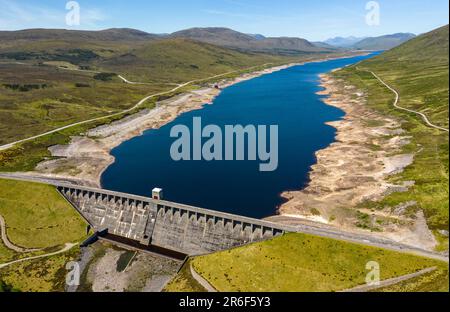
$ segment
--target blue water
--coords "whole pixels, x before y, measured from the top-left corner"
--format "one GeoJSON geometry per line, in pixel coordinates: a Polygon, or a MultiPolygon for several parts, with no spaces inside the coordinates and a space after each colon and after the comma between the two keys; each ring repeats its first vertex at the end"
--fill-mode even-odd
{"type": "Polygon", "coordinates": [[[261,218],[276,214],[277,209],[284,201],[279,195],[286,190],[300,190],[308,184],[310,167],[316,162],[315,153],[334,142],[336,130],[324,123],[338,120],[344,116],[343,111],[324,104],[316,93],[321,90],[318,76],[323,73],[358,62],[371,56],[361,56],[298,66],[240,83],[225,89],[215,100],[213,105],[207,105],[201,110],[183,114],[173,122],[157,130],[147,130],[143,136],[134,138],[124,143],[111,152],[117,161],[102,175],[102,186],[107,189],[150,197],[153,187],[163,187],[165,199],[185,204],[257,218],[261,218]],[[215,124],[223,129],[225,125],[279,125],[279,166],[275,172],[259,172],[259,161],[219,161],[215,162],[199,161],[174,162],[170,155],[170,148],[175,139],[170,138],[170,130],[175,125],[185,125],[192,128],[193,117],[202,117],[202,125],[215,124]]]}

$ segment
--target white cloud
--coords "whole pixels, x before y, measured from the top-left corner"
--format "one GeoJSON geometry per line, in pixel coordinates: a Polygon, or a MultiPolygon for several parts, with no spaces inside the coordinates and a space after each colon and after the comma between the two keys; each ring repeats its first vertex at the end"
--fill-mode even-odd
{"type": "MultiPolygon", "coordinates": [[[[53,8],[41,7],[34,5],[24,4],[20,4],[16,1],[8,0],[0,0],[0,30],[12,30],[32,28],[72,28],[66,25],[66,15],[68,12],[65,8],[65,2],[61,2],[61,8],[53,8]]],[[[107,16],[97,9],[85,8],[82,5],[81,10],[81,25],[76,27],[78,29],[91,29],[100,27],[101,22],[107,20],[107,16]]]]}

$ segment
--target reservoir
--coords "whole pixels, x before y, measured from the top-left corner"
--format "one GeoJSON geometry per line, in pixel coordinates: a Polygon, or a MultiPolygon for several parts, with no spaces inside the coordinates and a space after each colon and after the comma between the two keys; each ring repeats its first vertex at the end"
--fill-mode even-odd
{"type": "Polygon", "coordinates": [[[188,205],[257,218],[263,218],[276,214],[278,208],[284,201],[279,194],[289,190],[301,190],[308,185],[310,167],[316,163],[315,153],[327,147],[335,141],[336,130],[324,123],[341,119],[344,115],[343,111],[324,104],[316,93],[321,91],[319,75],[367,59],[375,54],[363,56],[300,65],[236,84],[223,90],[212,105],[207,105],[201,110],[185,113],[169,124],[159,129],[146,131],[143,136],[137,137],[125,142],[111,152],[117,161],[105,171],[102,177],[102,187],[106,189],[150,197],[154,187],[164,188],[164,199],[188,205]],[[170,153],[171,147],[176,139],[170,137],[171,129],[176,125],[184,125],[192,129],[195,117],[201,117],[203,125],[216,125],[223,128],[227,125],[278,125],[279,145],[277,170],[270,172],[261,172],[259,168],[260,162],[247,160],[239,161],[174,161],[170,153]]]}

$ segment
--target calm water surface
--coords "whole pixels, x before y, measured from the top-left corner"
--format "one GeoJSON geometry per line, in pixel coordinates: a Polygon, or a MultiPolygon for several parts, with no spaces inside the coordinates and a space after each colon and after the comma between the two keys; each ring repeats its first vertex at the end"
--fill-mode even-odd
{"type": "Polygon", "coordinates": [[[215,100],[213,105],[208,105],[202,110],[187,113],[180,116],[173,122],[157,130],[148,130],[145,134],[124,143],[111,152],[117,161],[102,175],[102,186],[107,189],[150,197],[153,187],[164,187],[165,199],[185,204],[257,218],[261,218],[273,215],[283,200],[279,195],[286,190],[300,190],[308,184],[308,173],[312,165],[316,162],[315,153],[334,142],[336,130],[324,123],[338,120],[345,115],[341,110],[325,105],[316,93],[321,90],[318,76],[334,69],[353,64],[372,56],[370,55],[303,65],[294,67],[237,84],[226,89],[215,100]],[[225,125],[279,125],[279,168],[273,172],[259,172],[259,161],[222,161],[216,162],[196,161],[174,162],[170,155],[170,148],[175,139],[169,137],[172,126],[182,124],[192,128],[193,117],[202,117],[203,125],[211,124],[218,125],[223,129],[225,125]]]}

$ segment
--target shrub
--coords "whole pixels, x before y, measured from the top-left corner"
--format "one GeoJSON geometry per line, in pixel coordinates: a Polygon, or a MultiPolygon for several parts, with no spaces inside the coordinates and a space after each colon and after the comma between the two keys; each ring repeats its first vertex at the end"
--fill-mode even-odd
{"type": "Polygon", "coordinates": [[[89,88],[90,86],[89,84],[83,83],[77,83],[74,85],[78,88],[89,88]]]}
{"type": "Polygon", "coordinates": [[[114,76],[115,78],[116,74],[114,73],[101,73],[94,75],[93,79],[94,78],[96,80],[107,81],[111,81],[114,76]]]}
{"type": "Polygon", "coordinates": [[[315,208],[311,208],[311,209],[310,211],[313,216],[321,216],[321,214],[319,210],[315,208]]]}

